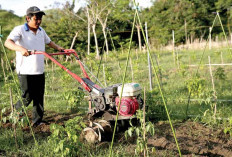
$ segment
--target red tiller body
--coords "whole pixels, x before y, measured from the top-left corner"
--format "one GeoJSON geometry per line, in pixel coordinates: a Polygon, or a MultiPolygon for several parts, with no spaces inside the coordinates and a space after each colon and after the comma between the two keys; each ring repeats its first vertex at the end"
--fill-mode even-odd
{"type": "MultiPolygon", "coordinates": [[[[65,52],[49,53],[49,54],[45,52],[41,51],[29,51],[31,55],[36,54],[42,54],[46,57],[48,58],[64,70],[69,74],[81,84],[85,90],[89,92],[89,110],[88,114],[93,118],[99,117],[103,116],[105,120],[115,120],[117,112],[117,108],[118,108],[120,103],[119,102],[120,100],[119,95],[117,91],[118,87],[122,85],[121,83],[112,85],[107,87],[101,87],[91,81],[87,73],[84,68],[84,64],[80,61],[78,56],[75,50],[71,49],[67,49],[63,51],[65,52]],[[77,60],[79,64],[84,75],[84,77],[82,78],[72,72],[63,65],[51,56],[58,55],[70,55],[73,54],[77,60]],[[96,105],[92,108],[92,104],[96,105]]],[[[122,97],[120,108],[119,111],[120,115],[120,119],[129,119],[133,116],[143,103],[142,99],[141,98],[140,93],[139,93],[132,96],[133,98],[122,97]]]]}

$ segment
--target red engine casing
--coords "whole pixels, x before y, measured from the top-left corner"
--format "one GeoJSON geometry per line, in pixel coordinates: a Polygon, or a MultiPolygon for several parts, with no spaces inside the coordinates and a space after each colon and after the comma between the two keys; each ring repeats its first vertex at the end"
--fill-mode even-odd
{"type": "MultiPolygon", "coordinates": [[[[119,111],[120,115],[127,116],[131,116],[135,114],[136,110],[140,109],[139,108],[139,104],[136,98],[126,97],[122,97],[119,111]]],[[[118,108],[119,104],[120,98],[118,97],[117,96],[115,100],[116,101],[116,105],[118,108]]]]}

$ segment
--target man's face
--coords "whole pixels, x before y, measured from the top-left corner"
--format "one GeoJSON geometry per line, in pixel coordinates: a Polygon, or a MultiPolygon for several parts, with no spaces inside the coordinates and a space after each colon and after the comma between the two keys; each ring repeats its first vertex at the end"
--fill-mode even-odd
{"type": "Polygon", "coordinates": [[[42,21],[42,16],[36,15],[32,16],[34,17],[28,18],[28,25],[33,28],[38,29],[42,21]]]}

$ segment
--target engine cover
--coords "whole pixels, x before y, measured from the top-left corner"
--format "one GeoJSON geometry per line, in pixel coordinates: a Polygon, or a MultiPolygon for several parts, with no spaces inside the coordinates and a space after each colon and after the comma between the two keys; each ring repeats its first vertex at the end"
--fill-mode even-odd
{"type": "MultiPolygon", "coordinates": [[[[127,116],[131,116],[135,114],[136,110],[140,109],[139,108],[139,104],[136,98],[130,97],[122,97],[119,111],[120,115],[127,116]]],[[[118,108],[119,104],[120,98],[118,97],[117,96],[115,100],[116,101],[116,105],[118,108]]]]}

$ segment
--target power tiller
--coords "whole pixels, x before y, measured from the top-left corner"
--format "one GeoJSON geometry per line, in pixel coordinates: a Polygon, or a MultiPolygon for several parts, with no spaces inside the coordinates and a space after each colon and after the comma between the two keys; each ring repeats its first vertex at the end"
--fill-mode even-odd
{"type": "Polygon", "coordinates": [[[83,133],[83,137],[89,142],[95,142],[104,140],[104,134],[107,140],[112,132],[111,126],[115,123],[117,112],[119,109],[118,121],[118,125],[117,129],[125,127],[126,124],[129,124],[129,120],[133,119],[133,116],[139,108],[142,108],[143,102],[141,95],[141,86],[137,83],[129,83],[125,84],[123,90],[122,94],[121,103],[120,102],[120,97],[122,88],[122,84],[120,83],[109,86],[105,88],[101,87],[93,82],[89,77],[84,67],[86,67],[80,60],[75,50],[71,49],[67,49],[63,52],[53,53],[48,53],[40,51],[30,50],[30,54],[42,54],[44,55],[68,73],[81,84],[84,89],[89,93],[88,100],[89,98],[89,106],[88,117],[90,121],[89,127],[84,129],[83,133]],[[73,54],[78,62],[85,77],[82,78],[72,72],[51,56],[58,55],[70,55],[73,54]],[[120,103],[120,109],[118,107],[120,103]]]}

